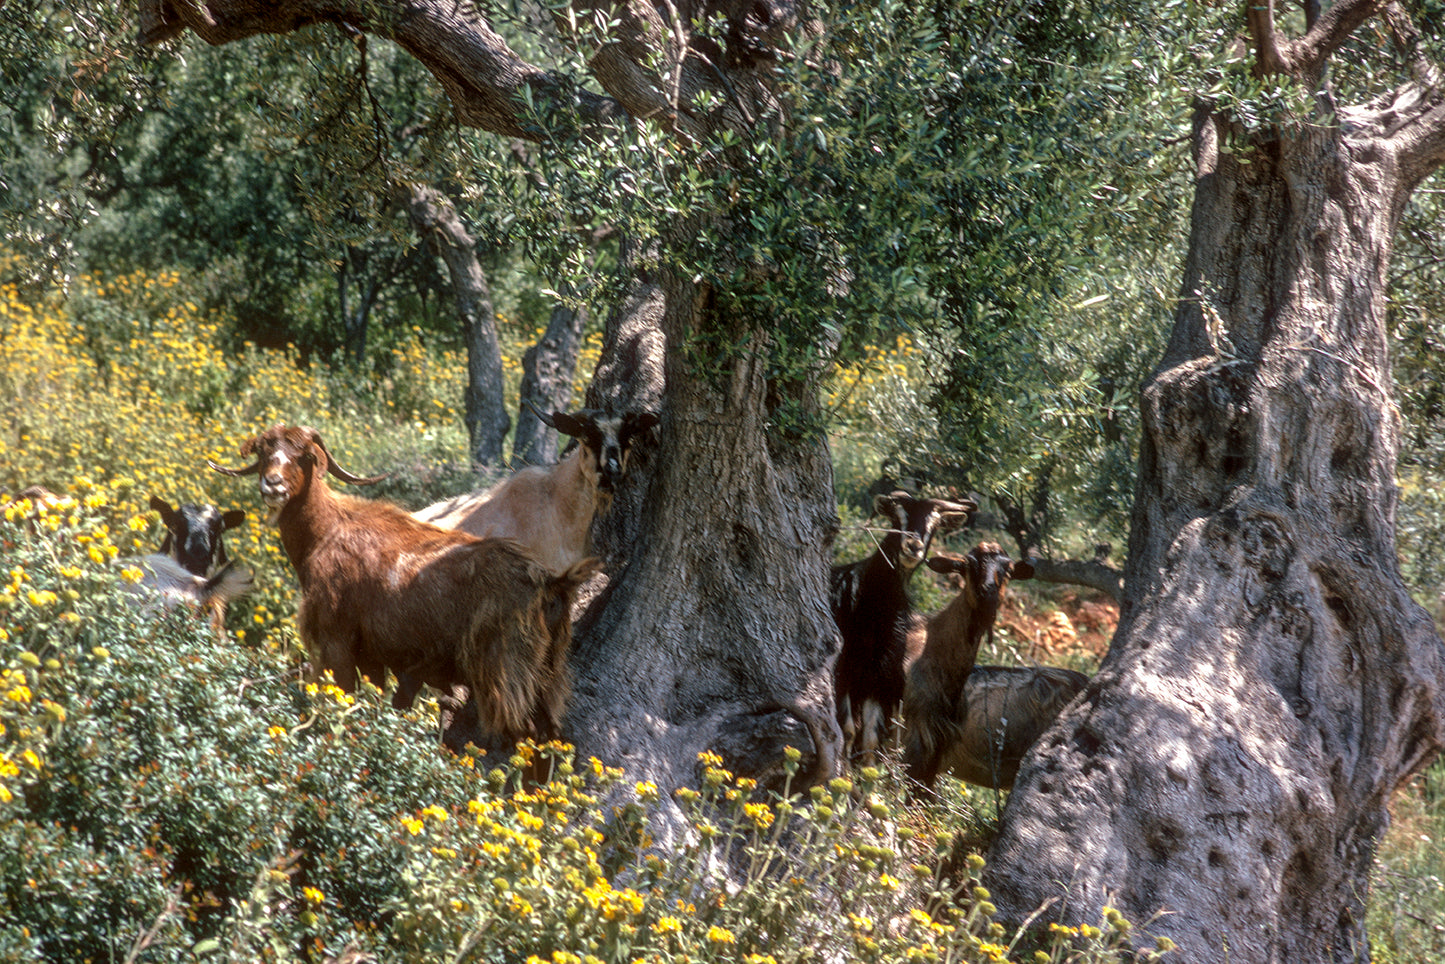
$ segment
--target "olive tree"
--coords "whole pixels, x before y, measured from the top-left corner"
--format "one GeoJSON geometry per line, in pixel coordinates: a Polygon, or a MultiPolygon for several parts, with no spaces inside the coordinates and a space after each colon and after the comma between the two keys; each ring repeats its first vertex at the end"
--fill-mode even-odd
{"type": "MultiPolygon", "coordinates": [[[[1439,752],[1445,660],[1429,619],[1405,594],[1394,555],[1395,444],[1382,306],[1392,231],[1407,198],[1445,156],[1445,93],[1401,6],[1346,0],[1324,12],[1309,6],[1298,39],[1286,40],[1268,3],[1247,12],[1254,72],[1243,94],[1234,68],[1195,114],[1195,211],[1173,339],[1143,395],[1143,440],[1119,639],[1098,678],[1025,766],[990,861],[1000,907],[1022,919],[1040,905],[1063,918],[1091,918],[1109,900],[1175,938],[1192,960],[1361,959],[1365,954],[1360,908],[1389,793],[1439,752]],[[1358,68],[1380,55],[1351,36],[1373,17],[1404,51],[1402,85],[1343,107],[1324,68],[1348,48],[1344,81],[1379,80],[1358,68]]],[[[984,223],[1009,224],[1007,178],[972,192],[938,188],[947,126],[995,118],[962,109],[979,55],[1004,31],[1004,18],[984,11],[976,33],[954,31],[949,4],[921,11],[895,5],[860,29],[802,4],[573,3],[553,15],[596,87],[518,56],[477,5],[449,0],[282,2],[143,0],[140,38],[154,45],[189,31],[215,45],[326,24],[392,40],[430,68],[462,124],[555,147],[534,175],[623,200],[627,286],[615,297],[591,399],[616,406],[657,408],[663,417],[604,533],[612,580],[579,626],[568,734],[580,748],[669,788],[694,778],[698,750],[721,748],[737,770],[765,778],[779,771],[787,745],[805,748],[816,776],[837,766],[830,672],[838,641],[825,600],[829,548],[837,525],[827,448],[818,429],[818,380],[892,314],[953,297],[966,320],[968,295],[953,295],[916,241],[966,208],[984,223]],[[897,21],[918,53],[905,69],[876,69],[866,95],[853,65],[897,21]],[[613,145],[612,164],[570,165],[554,149],[596,150],[613,145]],[[848,139],[839,145],[827,111],[847,116],[848,139]]],[[[998,125],[959,164],[1003,150],[1023,173],[1036,165],[1014,128],[998,125]]],[[[1034,24],[1061,5],[1029,5],[1017,35],[1033,36],[1034,24]]],[[[1026,243],[1008,269],[1031,263],[1026,243]]]]}
{"type": "Polygon", "coordinates": [[[1195,202],[1172,339],[1142,394],[1143,439],[1119,630],[1098,677],[1046,738],[1021,774],[991,854],[991,886],[1002,908],[1020,916],[1052,899],[1051,914],[1090,921],[1108,903],[1170,935],[1190,961],[1368,961],[1364,911],[1371,863],[1388,818],[1390,794],[1439,754],[1445,732],[1445,653],[1431,619],[1405,590],[1395,552],[1399,416],[1391,401],[1386,286],[1395,228],[1414,190],[1445,161],[1445,76],[1403,4],[1344,0],[1323,11],[1310,3],[1297,23],[1268,3],[1249,5],[1242,24],[1248,52],[1221,36],[1228,62],[1196,104],[1193,120],[1195,202]]]}

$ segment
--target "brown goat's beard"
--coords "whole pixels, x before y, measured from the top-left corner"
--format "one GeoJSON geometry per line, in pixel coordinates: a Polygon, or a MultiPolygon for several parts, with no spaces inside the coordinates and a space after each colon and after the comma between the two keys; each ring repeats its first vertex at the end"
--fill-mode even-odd
{"type": "Polygon", "coordinates": [[[280,515],[289,500],[284,498],[275,501],[262,495],[267,508],[266,524],[272,526],[278,525],[280,515]]]}

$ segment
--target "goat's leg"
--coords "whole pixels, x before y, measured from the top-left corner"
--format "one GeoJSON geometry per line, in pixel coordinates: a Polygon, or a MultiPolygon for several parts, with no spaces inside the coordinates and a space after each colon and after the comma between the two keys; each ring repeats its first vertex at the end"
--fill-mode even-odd
{"type": "Polygon", "coordinates": [[[867,699],[863,703],[859,759],[861,766],[875,766],[877,762],[877,753],[884,726],[883,711],[881,706],[875,699],[867,699]]]}

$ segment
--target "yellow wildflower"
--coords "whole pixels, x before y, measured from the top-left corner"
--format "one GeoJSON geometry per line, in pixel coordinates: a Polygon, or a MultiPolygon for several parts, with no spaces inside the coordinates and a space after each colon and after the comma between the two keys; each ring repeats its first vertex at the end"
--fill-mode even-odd
{"type": "Polygon", "coordinates": [[[721,945],[728,945],[735,944],[736,940],[733,934],[727,929],[713,924],[709,929],[706,936],[709,943],[721,945]]]}

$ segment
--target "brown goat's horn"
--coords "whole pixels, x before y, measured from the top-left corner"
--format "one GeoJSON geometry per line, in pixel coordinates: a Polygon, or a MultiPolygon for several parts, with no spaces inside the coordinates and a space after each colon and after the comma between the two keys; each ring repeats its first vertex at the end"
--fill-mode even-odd
{"type": "Polygon", "coordinates": [[[230,468],[221,465],[212,460],[208,459],[207,464],[210,468],[220,473],[231,476],[241,476],[258,473],[260,469],[260,461],[258,460],[246,467],[242,468],[230,468]]]}
{"type": "Polygon", "coordinates": [[[389,477],[391,473],[385,473],[370,477],[362,477],[354,475],[341,468],[327,449],[319,433],[312,429],[310,434],[314,443],[325,456],[327,464],[327,471],[342,481],[354,485],[367,485],[379,482],[389,477]]]}

